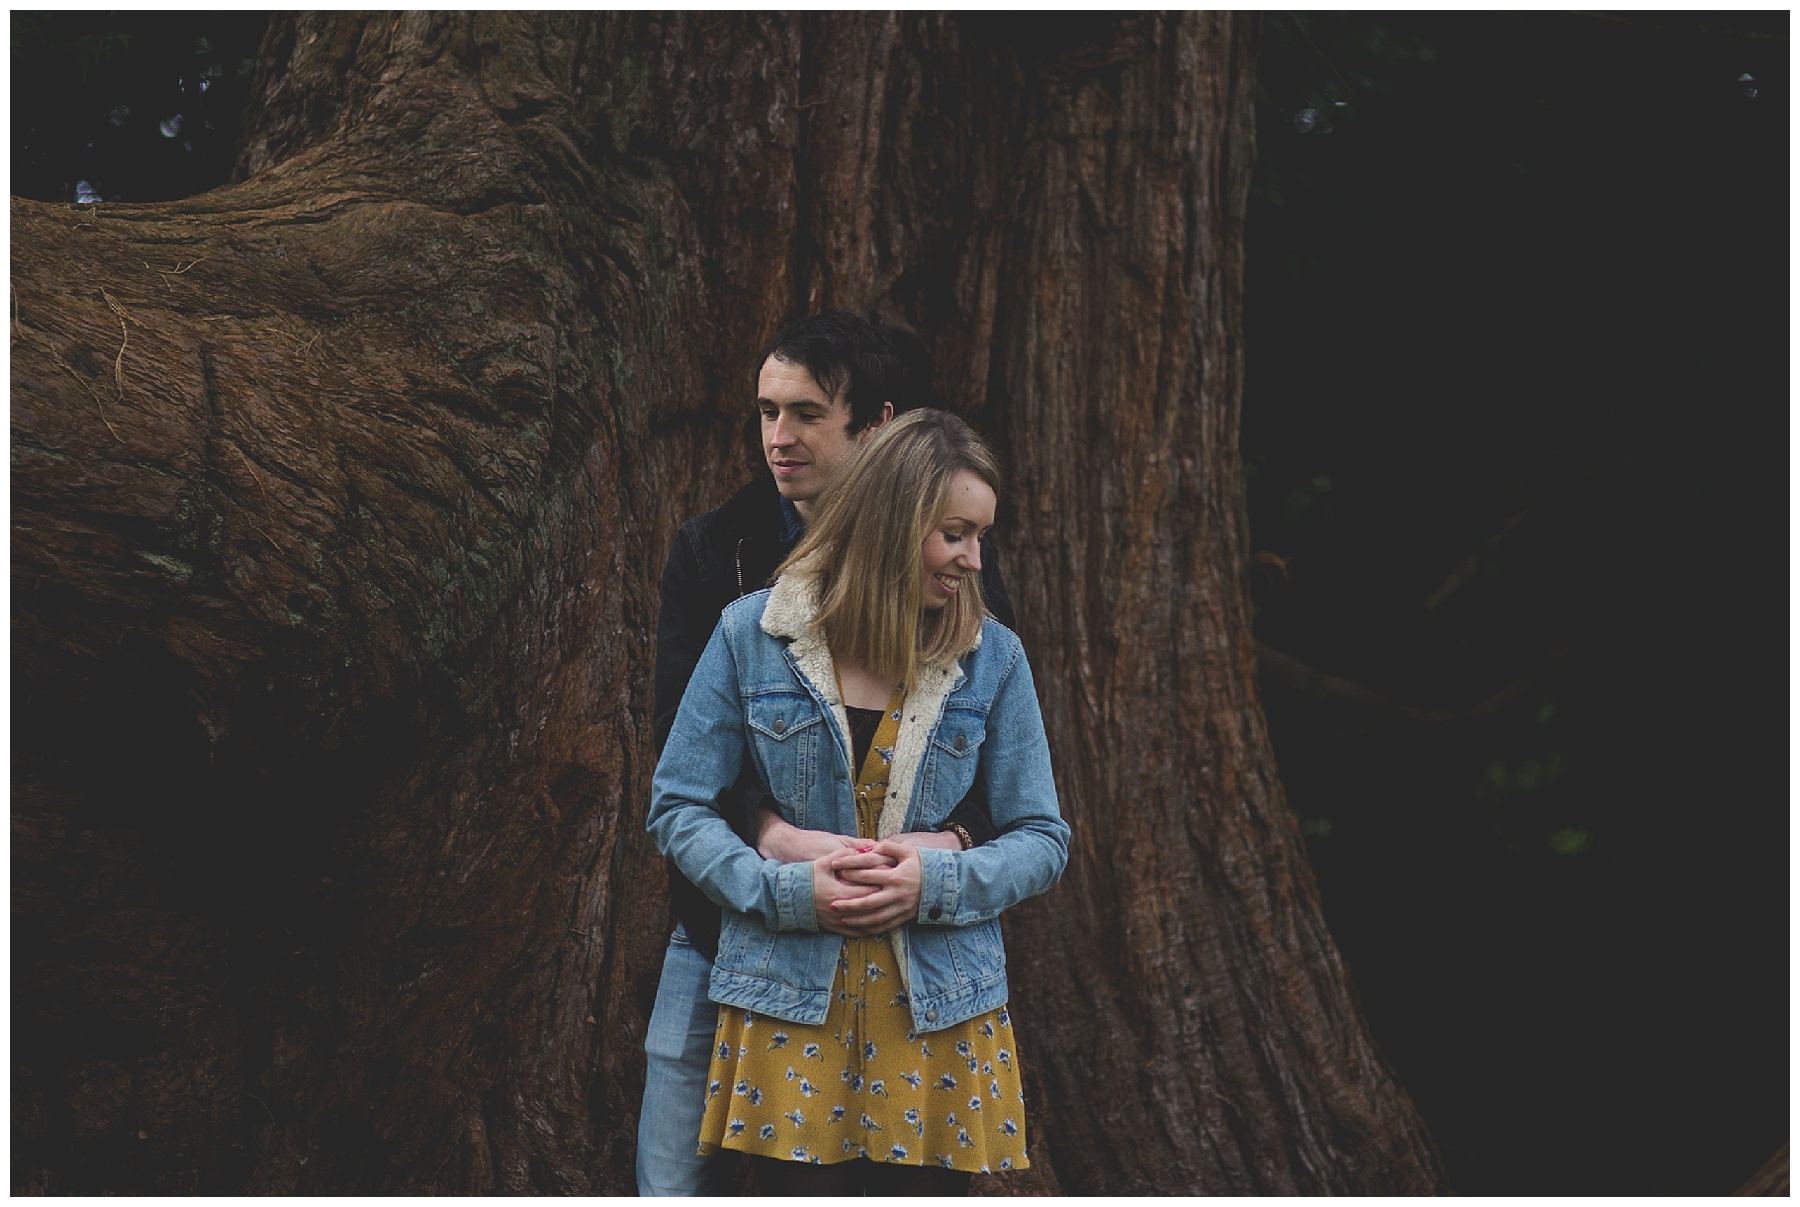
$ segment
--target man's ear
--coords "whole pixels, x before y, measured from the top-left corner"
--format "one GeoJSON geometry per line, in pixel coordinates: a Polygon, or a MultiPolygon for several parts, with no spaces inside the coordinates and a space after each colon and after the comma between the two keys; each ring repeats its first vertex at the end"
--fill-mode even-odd
{"type": "Polygon", "coordinates": [[[872,428],[880,427],[891,420],[894,416],[894,408],[891,401],[884,401],[878,414],[873,418],[868,426],[872,428]]]}

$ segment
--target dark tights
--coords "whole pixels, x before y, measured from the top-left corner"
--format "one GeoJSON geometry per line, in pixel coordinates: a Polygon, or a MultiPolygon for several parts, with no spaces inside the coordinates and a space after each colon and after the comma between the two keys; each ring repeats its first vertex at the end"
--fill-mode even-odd
{"type": "Polygon", "coordinates": [[[757,1156],[754,1163],[763,1196],[887,1196],[966,1197],[973,1174],[934,1167],[874,1163],[865,1159],[853,1159],[828,1166],[757,1156]]]}

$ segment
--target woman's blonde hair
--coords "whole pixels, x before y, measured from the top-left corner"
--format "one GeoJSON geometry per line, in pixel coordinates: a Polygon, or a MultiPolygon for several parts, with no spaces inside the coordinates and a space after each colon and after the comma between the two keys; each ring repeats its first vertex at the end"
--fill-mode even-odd
{"type": "Polygon", "coordinates": [[[922,408],[895,419],[862,440],[819,505],[819,512],[779,572],[809,575],[817,580],[820,624],[834,658],[860,665],[913,691],[921,668],[948,665],[975,645],[986,610],[975,575],[942,608],[927,614],[923,606],[923,544],[946,513],[952,479],[962,472],[973,473],[998,494],[1000,479],[996,459],[966,423],[949,412],[922,408]]]}

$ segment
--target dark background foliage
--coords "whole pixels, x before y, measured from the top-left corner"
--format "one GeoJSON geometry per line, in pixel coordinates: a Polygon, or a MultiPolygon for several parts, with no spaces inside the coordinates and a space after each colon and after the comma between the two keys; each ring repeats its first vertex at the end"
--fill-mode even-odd
{"type": "MultiPolygon", "coordinates": [[[[1259,164],[1249,232],[1248,379],[1243,423],[1266,704],[1285,785],[1304,826],[1333,932],[1352,964],[1372,1025],[1441,1144],[1453,1185],[1464,1194],[1720,1193],[1738,1186],[1787,1136],[1786,505],[1787,14],[1270,14],[1260,60],[1259,164]]],[[[265,19],[256,13],[13,13],[13,192],[44,200],[152,201],[191,195],[224,182],[235,154],[246,80],[265,19]]]]}

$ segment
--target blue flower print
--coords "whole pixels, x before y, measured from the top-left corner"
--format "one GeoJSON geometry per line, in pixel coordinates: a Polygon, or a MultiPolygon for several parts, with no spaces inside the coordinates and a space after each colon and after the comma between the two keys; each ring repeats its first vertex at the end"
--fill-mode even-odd
{"type": "Polygon", "coordinates": [[[741,1135],[745,1129],[746,1125],[745,1119],[734,1118],[729,1120],[728,1125],[729,1134],[734,1137],[741,1135]]]}
{"type": "Polygon", "coordinates": [[[717,1053],[719,1060],[729,1060],[731,1052],[728,1042],[720,1042],[717,1053]]]}
{"type": "Polygon", "coordinates": [[[872,1132],[883,1130],[882,1126],[864,1112],[859,1121],[865,1130],[872,1132]]]}
{"type": "Polygon", "coordinates": [[[973,1050],[971,1044],[966,1041],[958,1041],[955,1045],[955,1049],[958,1055],[966,1060],[972,1056],[973,1050]]]}
{"type": "Polygon", "coordinates": [[[876,1095],[884,1097],[888,1097],[884,1080],[874,1080],[869,1085],[869,1091],[871,1095],[876,1095]]]}
{"type": "Polygon", "coordinates": [[[917,1109],[909,1108],[903,1114],[903,1120],[914,1128],[916,1134],[922,1138],[923,1126],[923,1121],[917,1109]]]}
{"type": "Polygon", "coordinates": [[[942,1074],[939,1078],[936,1088],[947,1090],[952,1090],[956,1088],[957,1084],[955,1077],[950,1074],[942,1074]]]}
{"type": "Polygon", "coordinates": [[[1001,1027],[1010,1027],[1010,1022],[1009,1012],[1004,1007],[998,1011],[997,1020],[1001,1027]]]}
{"type": "Polygon", "coordinates": [[[842,1105],[834,1105],[831,1110],[827,1123],[837,1123],[843,1120],[845,1113],[845,1107],[842,1105]]]}
{"type": "Polygon", "coordinates": [[[807,1161],[809,1150],[807,1146],[796,1146],[790,1150],[790,1159],[797,1161],[807,1161]]]}
{"type": "Polygon", "coordinates": [[[789,1036],[783,1031],[777,1030],[773,1035],[772,1039],[767,1050],[774,1050],[783,1046],[788,1042],[789,1036]]]}
{"type": "Polygon", "coordinates": [[[890,1149],[887,1160],[892,1161],[903,1161],[907,1158],[908,1154],[907,1150],[900,1144],[894,1144],[890,1149]]]}
{"type": "Polygon", "coordinates": [[[884,977],[886,974],[879,966],[871,962],[867,964],[865,972],[866,978],[870,980],[874,980],[884,977]]]}
{"type": "Polygon", "coordinates": [[[748,1096],[750,1103],[754,1106],[760,1106],[764,1096],[760,1088],[752,1086],[748,1096]]]}
{"type": "Polygon", "coordinates": [[[993,1072],[993,1066],[992,1061],[983,1061],[980,1072],[984,1075],[992,1076],[993,1072]]]}
{"type": "Polygon", "coordinates": [[[803,1058],[807,1058],[823,1060],[821,1049],[819,1044],[815,1043],[806,1043],[802,1050],[803,1058]]]}
{"type": "Polygon", "coordinates": [[[859,1092],[863,1089],[864,1079],[861,1074],[853,1074],[850,1079],[850,1088],[853,1093],[859,1092]]]}
{"type": "Polygon", "coordinates": [[[948,1154],[938,1154],[935,1158],[942,1168],[948,1169],[952,1169],[954,1165],[952,1157],[948,1154]]]}
{"type": "Polygon", "coordinates": [[[866,1041],[863,1047],[863,1056],[865,1060],[871,1060],[875,1059],[877,1050],[875,1044],[871,1041],[866,1041]]]}
{"type": "Polygon", "coordinates": [[[999,1127],[1000,1132],[1010,1137],[1018,1135],[1018,1129],[1015,1121],[1010,1118],[1006,1118],[999,1127]]]}
{"type": "Polygon", "coordinates": [[[785,1072],[785,1079],[789,1081],[794,1081],[796,1078],[796,1073],[792,1066],[787,1066],[785,1072]]]}
{"type": "Polygon", "coordinates": [[[974,1143],[967,1132],[966,1128],[959,1128],[957,1133],[958,1143],[963,1147],[974,1147],[974,1143]]]}
{"type": "Polygon", "coordinates": [[[906,1081],[912,1089],[917,1090],[920,1088],[922,1079],[920,1072],[916,1070],[909,1073],[901,1073],[902,1080],[906,1081]]]}
{"type": "Polygon", "coordinates": [[[976,1112],[981,1111],[982,1101],[978,1094],[970,1098],[969,1103],[969,1109],[976,1112]]]}
{"type": "Polygon", "coordinates": [[[710,1101],[721,1089],[722,1083],[716,1079],[709,1082],[707,1093],[707,1101],[710,1101]]]}
{"type": "Polygon", "coordinates": [[[789,1120],[797,1127],[803,1126],[805,1121],[804,1117],[800,1110],[796,1109],[787,1113],[783,1117],[789,1120]]]}
{"type": "Polygon", "coordinates": [[[996,1079],[990,1083],[990,1092],[992,1097],[996,1099],[1002,1098],[1001,1091],[996,1079]]]}
{"type": "Polygon", "coordinates": [[[1002,1048],[997,1051],[996,1056],[1000,1063],[1010,1068],[1010,1064],[1012,1057],[1011,1051],[1002,1048]]]}
{"type": "Polygon", "coordinates": [[[798,1088],[803,1097],[808,1098],[819,1092],[805,1077],[799,1079],[798,1088]]]}
{"type": "Polygon", "coordinates": [[[758,1135],[760,1139],[766,1140],[774,1138],[775,1129],[773,1124],[765,1123],[760,1127],[758,1135]]]}
{"type": "Polygon", "coordinates": [[[995,1033],[992,1021],[984,1021],[979,1029],[979,1033],[985,1037],[992,1038],[995,1033]]]}
{"type": "Polygon", "coordinates": [[[1003,1157],[1000,1162],[999,1169],[1005,1171],[1012,1169],[1012,1161],[1010,1157],[1003,1157]]]}
{"type": "Polygon", "coordinates": [[[750,1084],[746,1078],[738,1081],[733,1088],[734,1095],[745,1096],[749,1094],[751,1088],[750,1084]]]}

